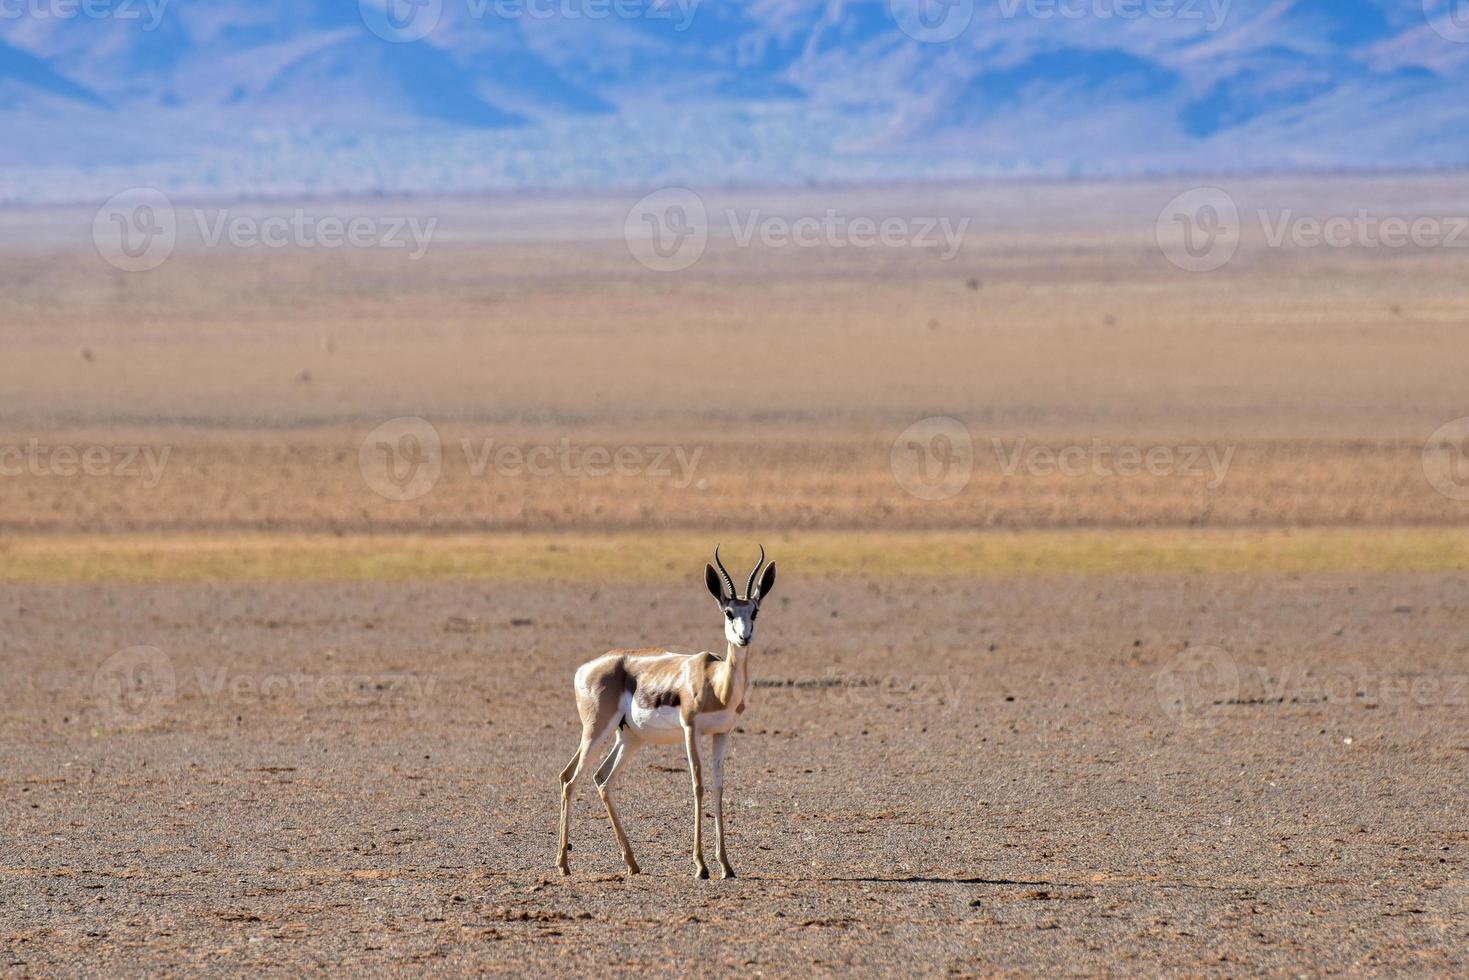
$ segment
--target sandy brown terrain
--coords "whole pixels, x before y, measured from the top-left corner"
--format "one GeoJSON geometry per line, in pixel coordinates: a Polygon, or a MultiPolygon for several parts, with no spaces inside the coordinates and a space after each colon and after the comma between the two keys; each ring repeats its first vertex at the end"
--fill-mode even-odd
{"type": "MultiPolygon", "coordinates": [[[[7,355],[0,363],[0,528],[9,531],[261,529],[776,528],[1447,524],[1463,521],[1465,503],[1436,492],[1424,474],[1423,447],[1440,425],[1465,416],[1468,248],[1270,247],[1253,215],[1455,215],[1466,178],[1449,176],[1226,183],[1246,218],[1239,254],[1217,272],[1187,273],[1168,261],[1154,229],[1158,211],[1184,184],[1135,182],[708,194],[710,214],[873,214],[969,221],[959,249],[742,247],[718,221],[701,261],[678,273],[655,273],[637,264],[619,236],[627,201],[547,198],[311,204],[322,214],[412,214],[443,222],[426,252],[206,247],[186,236],[162,267],[137,274],[112,269],[89,243],[89,212],[0,212],[0,315],[7,355]],[[421,416],[442,435],[443,471],[430,494],[405,502],[384,499],[363,482],[358,453],[373,428],[396,416],[421,416]],[[893,450],[911,424],[937,415],[957,419],[972,445],[973,475],[965,493],[940,502],[914,498],[893,480],[893,450]],[[535,474],[490,463],[487,451],[563,447],[644,454],[633,476],[590,475],[580,464],[535,474]],[[48,452],[148,450],[160,465],[78,479],[48,452]],[[1160,472],[1117,472],[1114,453],[1159,451],[1175,461],[1160,472]],[[1072,474],[1030,463],[1033,453],[1085,452],[1072,474]],[[3,452],[36,446],[40,464],[3,452]]],[[[229,214],[291,213],[285,204],[235,207],[229,214]]]]}
{"type": "Polygon", "coordinates": [[[180,430],[18,429],[0,444],[31,452],[11,459],[12,475],[0,479],[0,530],[14,532],[221,531],[390,531],[815,529],[819,530],[997,528],[1451,525],[1462,522],[1469,504],[1439,492],[1424,473],[1426,437],[1356,439],[1032,434],[1012,427],[998,434],[968,422],[972,468],[958,493],[939,501],[916,495],[899,478],[916,451],[938,469],[925,436],[913,450],[903,435],[912,419],[855,430],[786,423],[765,429],[671,424],[659,426],[519,426],[438,423],[442,468],[431,487],[411,500],[387,499],[363,469],[361,450],[373,426],[326,430],[180,430]],[[96,476],[83,474],[80,456],[95,446],[106,450],[96,476]],[[630,453],[623,475],[610,463],[620,451],[630,453]],[[74,454],[62,473],[53,462],[58,451],[74,454]],[[1149,471],[1148,453],[1160,453],[1161,465],[1149,471]]]}
{"type": "Polygon", "coordinates": [[[187,236],[160,268],[131,274],[109,267],[90,242],[91,212],[0,212],[0,314],[9,355],[0,362],[0,418],[19,425],[164,421],[238,427],[377,422],[401,414],[489,423],[646,422],[641,438],[674,421],[743,423],[746,436],[771,421],[903,425],[928,414],[956,415],[985,435],[1241,438],[1247,436],[1425,439],[1440,423],[1462,415],[1469,248],[1271,247],[1253,216],[1460,215],[1467,178],[1448,175],[1364,180],[1223,181],[1245,218],[1239,254],[1216,272],[1186,273],[1167,259],[1155,230],[1161,208],[1188,183],[1035,184],[706,195],[713,228],[704,257],[682,272],[653,272],[636,263],[620,236],[629,200],[368,201],[308,206],[317,214],[439,216],[444,224],[419,260],[396,248],[346,250],[204,247],[187,236]],[[741,246],[716,218],[732,209],[737,218],[837,214],[969,220],[958,249],[741,246]]]}
{"type": "MultiPolygon", "coordinates": [[[[326,213],[438,216],[442,229],[426,253],[206,247],[186,234],[161,268],[127,274],[101,261],[87,209],[0,211],[0,808],[0,968],[18,975],[418,969],[683,974],[697,958],[753,974],[1463,975],[1469,968],[1469,797],[1468,430],[1466,398],[1469,248],[1270,247],[1251,214],[1435,216],[1462,212],[1464,175],[1300,181],[1222,181],[1246,217],[1238,256],[1216,272],[1188,273],[1167,261],[1153,225],[1183,183],[1035,184],[706,194],[711,213],[925,215],[972,222],[959,250],[741,247],[716,217],[705,256],[678,274],[642,269],[619,237],[631,198],[314,203],[326,213]],[[757,642],[757,694],[730,760],[733,883],[691,880],[688,776],[672,750],[642,756],[620,793],[645,876],[626,879],[595,795],[584,786],[574,816],[573,877],[554,878],[555,777],[577,740],[568,676],[579,662],[612,646],[717,644],[718,622],[696,576],[712,543],[742,552],[763,539],[783,569],[757,642]],[[410,415],[411,440],[378,427],[410,415]]],[[[235,207],[246,217],[287,212],[288,202],[235,207]]]]}
{"type": "Polygon", "coordinates": [[[679,585],[10,588],[3,594],[5,695],[1,956],[14,973],[426,968],[520,973],[542,963],[570,973],[681,972],[694,957],[724,969],[770,974],[855,968],[866,974],[1460,974],[1469,966],[1464,765],[1469,748],[1468,579],[1464,575],[1274,579],[1137,577],[782,584],[756,635],[756,693],[731,757],[728,798],[735,882],[692,879],[687,774],[673,749],[647,751],[620,785],[624,816],[646,875],[627,880],[594,793],[585,785],[573,815],[573,877],[554,875],[556,775],[578,738],[568,673],[602,646],[657,637],[694,647],[716,638],[715,613],[695,582],[679,585]]]}

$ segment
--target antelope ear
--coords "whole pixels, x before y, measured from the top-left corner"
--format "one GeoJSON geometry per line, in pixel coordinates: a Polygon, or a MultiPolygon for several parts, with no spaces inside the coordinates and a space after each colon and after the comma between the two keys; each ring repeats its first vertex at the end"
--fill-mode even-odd
{"type": "Polygon", "coordinates": [[[772,561],[766,568],[761,578],[757,593],[759,600],[763,600],[769,593],[773,587],[776,579],[776,565],[772,561]]]}
{"type": "Polygon", "coordinates": [[[723,605],[725,599],[723,592],[723,584],[718,574],[712,565],[706,564],[706,575],[705,577],[706,587],[712,596],[723,605]]]}

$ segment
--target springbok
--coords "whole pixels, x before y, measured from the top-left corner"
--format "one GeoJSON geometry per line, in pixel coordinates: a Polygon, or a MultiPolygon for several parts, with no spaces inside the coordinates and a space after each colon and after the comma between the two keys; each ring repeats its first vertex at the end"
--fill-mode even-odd
{"type": "Polygon", "coordinates": [[[714,799],[716,850],[722,878],[736,877],[726,854],[722,803],[724,766],[732,729],[746,706],[749,654],[744,652],[752,640],[760,604],[770,593],[777,575],[774,561],[764,568],[764,548],[741,597],[715,549],[715,567],[706,564],[705,585],[722,610],[727,649],[723,659],[710,652],[687,654],[659,648],[611,651],[581,666],[574,675],[574,691],[583,728],[579,748],[560,776],[561,806],[558,870],[568,875],[569,809],[572,789],[590,756],[615,732],[614,746],[593,776],[629,873],[641,873],[609,795],[613,778],[644,744],[684,744],[688,759],[694,795],[693,852],[696,878],[710,877],[703,858],[701,822],[704,788],[699,745],[700,735],[712,735],[711,783],[714,799]]]}

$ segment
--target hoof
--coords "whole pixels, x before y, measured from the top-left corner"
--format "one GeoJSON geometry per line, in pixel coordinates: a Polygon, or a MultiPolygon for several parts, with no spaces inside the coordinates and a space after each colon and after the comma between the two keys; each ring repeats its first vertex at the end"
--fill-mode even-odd
{"type": "Polygon", "coordinates": [[[695,876],[697,879],[706,880],[710,877],[708,869],[705,867],[700,867],[695,871],[695,876]]]}
{"type": "Polygon", "coordinates": [[[568,867],[565,864],[557,866],[557,870],[561,876],[569,876],[570,872],[568,867]]]}
{"type": "Polygon", "coordinates": [[[633,876],[641,874],[640,868],[636,863],[628,865],[627,871],[630,876],[633,876]]]}
{"type": "Polygon", "coordinates": [[[735,871],[729,867],[725,867],[722,871],[721,876],[721,880],[733,879],[737,878],[735,871]]]}

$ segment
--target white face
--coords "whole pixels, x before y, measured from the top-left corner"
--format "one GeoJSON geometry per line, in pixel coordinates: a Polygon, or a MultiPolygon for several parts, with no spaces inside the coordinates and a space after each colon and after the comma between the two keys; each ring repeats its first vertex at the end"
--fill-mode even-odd
{"type": "Polygon", "coordinates": [[[753,640],[755,619],[759,608],[754,602],[735,600],[724,605],[725,625],[725,634],[729,643],[741,647],[747,646],[753,640]]]}

